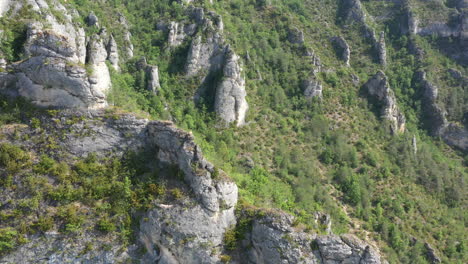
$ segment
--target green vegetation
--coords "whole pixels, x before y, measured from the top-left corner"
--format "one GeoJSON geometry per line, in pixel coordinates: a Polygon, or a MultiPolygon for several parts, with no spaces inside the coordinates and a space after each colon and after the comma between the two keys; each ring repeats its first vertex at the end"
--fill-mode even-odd
{"type": "MultiPolygon", "coordinates": [[[[238,225],[225,234],[226,249],[234,250],[255,215],[249,206],[283,209],[292,214],[312,232],[323,232],[323,227],[313,225],[313,212],[320,211],[331,214],[334,233],[352,232],[377,241],[390,263],[426,263],[424,241],[433,245],[445,263],[467,263],[466,240],[466,202],[467,154],[447,147],[440,139],[428,137],[421,116],[421,88],[414,77],[417,70],[429,71],[429,78],[441,87],[440,100],[447,110],[449,120],[460,121],[466,110],[466,96],[461,85],[448,75],[447,68],[466,70],[456,62],[439,52],[437,39],[403,36],[399,33],[401,10],[396,10],[397,19],[380,22],[371,26],[386,32],[389,66],[384,70],[407,121],[407,130],[403,135],[390,136],[375,110],[361,94],[360,86],[379,69],[371,43],[363,35],[358,25],[343,27],[337,24],[338,0],[309,1],[260,1],[217,1],[213,4],[203,4],[223,17],[227,42],[244,59],[244,70],[250,108],[247,125],[241,128],[220,127],[212,110],[212,98],[206,98],[197,105],[192,100],[198,84],[196,79],[185,78],[182,71],[190,39],[180,47],[173,49],[167,47],[165,34],[153,28],[162,20],[189,20],[180,4],[175,1],[115,0],[102,3],[86,0],[76,0],[66,4],[76,6],[83,18],[93,9],[103,25],[116,34],[117,43],[122,43],[121,30],[112,31],[118,27],[116,14],[107,15],[108,10],[121,11],[131,21],[136,57],[122,66],[123,73],[112,72],[112,90],[109,95],[110,104],[131,112],[145,113],[154,119],[172,119],[182,128],[193,131],[207,158],[236,181],[243,203],[238,225]],[[309,77],[314,67],[303,54],[306,49],[314,50],[328,70],[317,75],[324,87],[323,101],[309,101],[304,98],[300,83],[309,77]],[[159,66],[162,89],[157,97],[146,90],[144,72],[136,70],[135,63],[141,56],[159,66]],[[352,46],[351,67],[346,67],[338,60],[329,38],[341,34],[352,46]],[[303,30],[306,38],[305,47],[287,42],[288,30],[294,27],[303,30]],[[427,52],[423,60],[417,60],[410,50],[410,41],[414,41],[427,52]],[[353,75],[359,77],[361,83],[354,85],[353,75]],[[417,138],[417,152],[413,147],[412,138],[417,138]]],[[[88,227],[86,214],[99,219],[92,227],[104,233],[119,233],[124,240],[129,239],[131,223],[129,208],[147,209],[152,199],[181,199],[185,196],[181,190],[167,187],[131,155],[122,160],[114,158],[101,159],[92,155],[84,160],[66,164],[46,155],[31,164],[25,151],[10,145],[1,145],[0,162],[3,188],[13,188],[13,173],[24,182],[31,194],[12,212],[1,212],[1,227],[10,225],[14,229],[0,229],[0,252],[5,252],[15,246],[20,235],[50,228],[57,222],[61,231],[73,233],[88,227]],[[57,203],[57,214],[41,214],[37,219],[32,216],[38,202],[50,199],[57,203]],[[47,181],[49,177],[57,181],[53,185],[47,181]],[[29,216],[33,220],[31,225],[25,224],[29,216]]],[[[39,129],[44,125],[27,111],[20,113],[29,107],[26,102],[13,102],[2,99],[0,103],[0,124],[26,123],[39,129]]],[[[16,44],[21,42],[23,26],[9,27],[11,21],[1,18],[2,30],[7,28],[7,42],[2,51],[10,62],[21,58],[16,44]]],[[[367,12],[378,17],[393,8],[393,4],[383,1],[363,1],[367,12]]],[[[437,13],[439,2],[411,1],[425,19],[437,13]]],[[[56,143],[48,138],[42,145],[53,156],[56,143]]]]}

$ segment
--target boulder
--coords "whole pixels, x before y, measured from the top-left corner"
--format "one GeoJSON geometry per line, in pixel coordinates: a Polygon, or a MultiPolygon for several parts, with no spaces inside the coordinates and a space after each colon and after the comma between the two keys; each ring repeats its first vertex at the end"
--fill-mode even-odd
{"type": "Polygon", "coordinates": [[[304,42],[304,35],[303,31],[297,28],[293,28],[289,30],[288,37],[288,41],[293,44],[303,44],[304,42]]]}
{"type": "Polygon", "coordinates": [[[382,71],[378,71],[369,81],[363,85],[366,91],[380,106],[380,112],[381,118],[390,122],[390,128],[393,134],[401,133],[405,131],[405,119],[404,115],[400,111],[396,103],[396,98],[394,94],[389,85],[386,75],[382,71]]]}

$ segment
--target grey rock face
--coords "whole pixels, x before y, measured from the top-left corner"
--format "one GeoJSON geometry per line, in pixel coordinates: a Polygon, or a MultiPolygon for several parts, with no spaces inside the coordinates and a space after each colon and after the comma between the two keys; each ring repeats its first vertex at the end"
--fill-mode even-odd
{"type": "Polygon", "coordinates": [[[318,80],[314,79],[309,79],[311,80],[307,80],[303,81],[302,85],[304,92],[304,96],[309,99],[315,97],[322,98],[322,91],[323,89],[321,84],[318,80]]]}
{"type": "Polygon", "coordinates": [[[180,45],[184,40],[186,36],[185,32],[184,31],[184,26],[180,24],[177,22],[171,22],[170,27],[169,35],[168,40],[169,46],[173,47],[176,46],[180,45]]]}
{"type": "Polygon", "coordinates": [[[215,72],[220,70],[222,67],[224,59],[224,43],[221,37],[218,33],[214,33],[206,39],[206,42],[202,42],[201,36],[196,37],[192,42],[189,51],[185,68],[186,68],[186,76],[194,76],[204,70],[205,71],[215,72]]]}
{"type": "Polygon", "coordinates": [[[182,206],[178,205],[158,205],[156,209],[152,210],[147,213],[147,221],[142,220],[140,224],[140,242],[147,248],[148,252],[144,258],[149,263],[181,263],[219,263],[219,253],[212,253],[222,249],[223,240],[223,236],[226,230],[236,223],[234,215],[234,208],[224,210],[214,215],[209,213],[199,205],[192,206],[188,203],[182,206]]]}
{"type": "Polygon", "coordinates": [[[108,39],[104,30],[98,35],[91,36],[91,37],[88,43],[87,50],[87,62],[89,66],[90,72],[88,72],[89,76],[89,81],[93,95],[99,98],[103,101],[105,106],[107,104],[105,100],[105,95],[111,85],[110,74],[106,62],[108,55],[105,43],[105,39],[108,39]]]}
{"type": "Polygon", "coordinates": [[[119,14],[119,22],[121,25],[124,31],[124,54],[125,58],[129,59],[133,58],[134,54],[133,49],[134,51],[134,47],[132,43],[132,36],[129,30],[129,25],[127,20],[123,14],[119,14]]]}
{"type": "Polygon", "coordinates": [[[362,3],[358,0],[342,0],[343,10],[345,15],[344,20],[346,24],[352,24],[353,22],[364,23],[365,23],[366,15],[364,11],[363,10],[362,3]]]}
{"type": "Polygon", "coordinates": [[[160,88],[161,88],[159,80],[159,71],[157,66],[154,66],[148,65],[146,69],[146,71],[148,78],[147,88],[150,92],[151,91],[156,94],[158,93],[160,88]]]}
{"type": "Polygon", "coordinates": [[[338,53],[338,56],[344,61],[347,66],[350,66],[350,48],[348,44],[344,38],[340,36],[338,36],[332,38],[332,42],[333,42],[338,53]]]}
{"type": "Polygon", "coordinates": [[[364,86],[369,95],[379,102],[382,106],[381,107],[381,117],[384,119],[389,121],[391,130],[393,134],[404,132],[405,128],[405,118],[398,108],[395,96],[388,83],[387,78],[382,71],[378,71],[364,86]]]}
{"type": "MultiPolygon", "coordinates": [[[[10,66],[13,70],[12,74],[16,79],[16,84],[11,87],[1,86],[0,91],[8,93],[5,89],[9,88],[15,90],[17,94],[28,98],[38,105],[43,106],[49,106],[66,108],[71,107],[98,108],[106,106],[105,93],[110,86],[110,78],[105,61],[107,54],[101,43],[95,41],[89,45],[93,50],[87,50],[84,29],[75,27],[73,22],[74,10],[68,10],[57,1],[53,1],[54,9],[63,12],[64,18],[58,19],[52,14],[46,1],[28,1],[27,2],[31,7],[33,12],[37,12],[45,18],[46,22],[32,22],[28,27],[24,49],[25,59],[10,66]],[[87,61],[88,72],[84,67],[87,61]],[[88,70],[93,71],[91,75],[88,70]]],[[[24,2],[12,2],[14,10],[18,10],[24,2]]]]}
{"type": "Polygon", "coordinates": [[[219,117],[227,123],[236,122],[237,126],[242,126],[245,122],[245,117],[248,109],[248,105],[246,100],[245,81],[241,74],[242,70],[239,60],[239,58],[228,46],[227,50],[225,63],[223,71],[223,79],[217,88],[215,100],[215,110],[219,117]]]}
{"type": "Polygon", "coordinates": [[[119,63],[119,59],[118,48],[117,44],[113,36],[112,34],[107,44],[107,51],[108,55],[107,58],[115,70],[118,72],[120,71],[119,63]]]}
{"type": "MultiPolygon", "coordinates": [[[[306,233],[296,230],[292,227],[293,217],[282,213],[277,213],[274,215],[269,215],[254,221],[247,245],[250,249],[244,258],[248,258],[248,263],[336,263],[382,263],[379,255],[376,250],[367,245],[352,235],[334,236],[335,235],[321,236],[306,233]]],[[[247,260],[243,259],[242,264],[247,260]]]]}
{"type": "Polygon", "coordinates": [[[191,187],[194,194],[200,201],[202,206],[206,209],[214,213],[219,212],[222,205],[228,208],[233,207],[237,201],[237,187],[234,183],[227,181],[219,181],[212,179],[213,165],[208,162],[203,158],[200,148],[194,143],[192,135],[177,129],[169,122],[155,122],[148,124],[148,132],[153,144],[158,147],[159,151],[157,155],[159,160],[164,163],[178,165],[185,175],[185,182],[191,187]]]}
{"type": "Polygon", "coordinates": [[[385,34],[383,31],[380,33],[380,37],[378,42],[377,43],[377,48],[379,59],[380,64],[385,67],[387,63],[387,56],[385,40],[385,34]]]}
{"type": "Polygon", "coordinates": [[[441,108],[437,105],[436,100],[438,96],[438,87],[433,84],[427,80],[426,73],[421,71],[417,73],[417,79],[421,82],[424,93],[423,96],[423,110],[426,114],[426,116],[430,125],[430,131],[432,135],[437,136],[441,135],[443,129],[447,126],[448,122],[446,118],[446,112],[441,108]]]}

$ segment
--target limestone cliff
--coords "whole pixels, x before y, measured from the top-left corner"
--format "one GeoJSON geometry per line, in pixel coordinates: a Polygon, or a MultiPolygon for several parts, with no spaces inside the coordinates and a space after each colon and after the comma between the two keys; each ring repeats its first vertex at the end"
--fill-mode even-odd
{"type": "MultiPolygon", "coordinates": [[[[233,263],[277,263],[283,259],[288,263],[328,263],[332,261],[347,261],[347,263],[382,263],[376,250],[353,236],[348,235],[338,236],[333,235],[325,236],[305,232],[293,227],[294,217],[281,212],[271,212],[253,217],[251,229],[246,230],[245,239],[237,251],[224,252],[224,234],[235,225],[241,215],[236,216],[234,210],[237,203],[238,194],[237,187],[223,172],[218,170],[204,158],[191,133],[184,132],[169,122],[140,119],[128,114],[109,116],[108,111],[96,110],[84,112],[67,110],[52,117],[45,116],[39,117],[46,132],[60,135],[67,130],[66,135],[56,148],[61,154],[63,160],[86,156],[91,153],[95,153],[99,156],[122,155],[129,151],[143,151],[155,154],[148,159],[148,165],[161,171],[160,175],[180,187],[187,194],[177,200],[165,200],[155,199],[148,211],[133,211],[141,219],[135,228],[136,240],[134,245],[124,245],[112,235],[101,234],[90,228],[84,228],[83,232],[70,236],[54,229],[42,234],[28,235],[28,242],[0,258],[1,263],[110,263],[132,261],[144,263],[219,263],[223,254],[231,254],[233,263]],[[175,167],[182,172],[183,178],[177,178],[166,169],[175,167]],[[66,120],[76,120],[73,124],[66,120]],[[91,246],[94,250],[85,250],[91,246]]],[[[29,140],[15,140],[11,131],[2,131],[4,135],[2,143],[6,140],[37,152],[37,146],[31,148],[44,131],[23,127],[19,133],[28,136],[29,140]]],[[[19,190],[12,192],[8,190],[6,197],[14,198],[21,194],[19,190]]],[[[6,200],[0,199],[1,205],[16,206],[6,200]]],[[[92,225],[93,220],[89,219],[82,227],[92,225]]],[[[54,208],[54,203],[42,205],[50,208],[54,208]]]]}
{"type": "MultiPolygon", "coordinates": [[[[45,18],[43,21],[33,20],[27,26],[26,40],[23,47],[24,51],[23,59],[16,62],[7,62],[8,73],[2,73],[0,77],[1,91],[12,95],[20,95],[28,98],[38,105],[65,108],[73,107],[90,108],[99,108],[107,106],[106,94],[111,85],[109,71],[106,64],[108,58],[114,68],[118,71],[118,54],[116,42],[111,35],[110,39],[105,29],[101,29],[98,34],[86,36],[84,29],[76,25],[74,21],[78,15],[76,11],[65,7],[58,1],[40,1],[9,1],[9,5],[3,4],[4,10],[12,10],[12,16],[18,16],[20,10],[26,9],[45,18]],[[63,16],[57,17],[55,12],[61,12],[63,16]]],[[[92,22],[94,27],[98,27],[98,19],[93,13],[88,20],[88,24],[92,22]]]]}

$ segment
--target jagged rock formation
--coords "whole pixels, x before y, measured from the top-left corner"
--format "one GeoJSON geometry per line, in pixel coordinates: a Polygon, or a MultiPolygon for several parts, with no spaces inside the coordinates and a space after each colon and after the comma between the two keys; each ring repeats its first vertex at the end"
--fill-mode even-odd
{"type": "Polygon", "coordinates": [[[105,105],[107,104],[105,100],[106,91],[107,92],[111,85],[110,74],[106,62],[108,56],[106,47],[105,42],[107,38],[107,34],[104,28],[98,35],[91,36],[87,46],[87,60],[86,62],[89,66],[89,80],[91,91],[93,91],[93,95],[103,100],[105,105]]]}
{"type": "Polygon", "coordinates": [[[417,79],[421,84],[424,92],[422,100],[423,102],[423,109],[426,119],[425,121],[429,130],[433,136],[441,136],[447,144],[463,150],[468,150],[468,128],[449,122],[446,117],[447,113],[437,104],[438,91],[438,87],[429,81],[424,71],[417,72],[417,79]]]}
{"type": "Polygon", "coordinates": [[[245,81],[241,75],[242,71],[239,61],[239,57],[227,46],[226,56],[224,64],[223,74],[224,78],[218,86],[216,91],[215,104],[215,110],[221,119],[228,123],[236,122],[237,126],[243,125],[245,121],[245,117],[248,109],[248,105],[246,100],[245,81]]]}
{"type": "MultiPolygon", "coordinates": [[[[140,212],[140,219],[137,235],[138,244],[127,246],[121,245],[118,238],[94,234],[92,229],[71,237],[51,231],[43,235],[33,235],[29,237],[30,241],[9,254],[0,257],[0,262],[13,263],[33,263],[44,261],[48,263],[107,263],[124,262],[132,260],[147,263],[219,263],[223,245],[224,233],[237,222],[234,210],[237,201],[237,186],[221,171],[215,169],[213,165],[204,159],[199,147],[195,144],[192,134],[177,129],[171,122],[151,121],[136,118],[131,115],[121,115],[117,118],[108,117],[104,110],[80,112],[68,110],[62,112],[53,118],[41,117],[44,127],[60,134],[67,130],[66,137],[58,143],[62,158],[85,157],[90,153],[95,153],[100,156],[122,155],[129,150],[134,151],[145,150],[155,154],[147,166],[160,168],[162,176],[165,168],[177,167],[182,173],[184,183],[177,184],[186,194],[183,198],[162,203],[155,199],[154,207],[145,212],[140,212]],[[90,251],[84,251],[88,243],[95,245],[107,244],[107,247],[95,247],[90,251]],[[67,124],[66,120],[81,120],[71,125],[67,124]],[[145,248],[145,254],[141,257],[141,247],[145,248]]],[[[321,236],[306,233],[292,227],[294,221],[293,217],[284,213],[276,212],[253,218],[252,230],[247,230],[246,238],[238,253],[232,252],[239,258],[237,263],[276,263],[285,258],[291,263],[315,263],[331,261],[349,261],[346,263],[381,263],[377,252],[353,236],[321,236]]],[[[18,139],[14,143],[25,147],[34,145],[36,137],[40,137],[42,132],[26,127],[20,132],[29,135],[28,140],[18,139]]],[[[168,174],[173,181],[181,181],[168,174]]]]}
{"type": "Polygon", "coordinates": [[[160,85],[159,76],[159,70],[158,66],[152,65],[147,64],[146,58],[142,57],[139,61],[136,62],[136,68],[139,70],[144,71],[146,78],[146,87],[147,89],[155,94],[158,94],[161,87],[160,85]]]}
{"type": "Polygon", "coordinates": [[[322,90],[323,90],[322,86],[320,82],[314,78],[312,79],[306,80],[302,82],[302,86],[304,91],[304,95],[305,97],[310,99],[315,97],[322,98],[322,90]]]}
{"type": "MultiPolygon", "coordinates": [[[[78,107],[97,108],[106,106],[105,94],[110,86],[110,77],[105,61],[107,57],[107,52],[103,43],[105,36],[105,32],[91,38],[87,46],[84,29],[75,27],[71,18],[76,15],[73,10],[69,11],[59,3],[54,3],[54,8],[64,14],[64,19],[57,19],[50,10],[47,1],[29,1],[29,5],[32,10],[46,17],[46,22],[33,22],[28,25],[26,40],[24,47],[25,59],[11,65],[11,74],[1,76],[3,85],[0,89],[5,93],[21,95],[30,99],[35,103],[42,106],[69,107],[78,107]]],[[[11,9],[17,10],[22,6],[23,2],[12,2],[11,9]]]]}
{"type": "Polygon", "coordinates": [[[267,213],[267,216],[254,220],[251,231],[244,244],[248,251],[247,257],[250,263],[277,263],[280,258],[286,263],[383,263],[376,250],[367,245],[352,235],[334,236],[336,235],[320,236],[299,231],[292,227],[293,219],[292,217],[283,213],[267,213]]]}
{"type": "Polygon", "coordinates": [[[405,118],[398,108],[395,96],[389,85],[386,75],[382,71],[378,71],[364,86],[367,93],[377,101],[381,105],[380,110],[382,119],[388,120],[390,123],[390,127],[393,134],[400,133],[404,132],[405,128],[405,118]]]}
{"type": "Polygon", "coordinates": [[[124,56],[128,59],[129,59],[133,58],[134,54],[133,49],[134,51],[134,47],[132,43],[132,36],[129,30],[129,25],[127,20],[123,14],[119,14],[119,22],[123,29],[124,33],[124,56]]]}
{"type": "Polygon", "coordinates": [[[107,44],[107,52],[108,54],[107,59],[111,64],[116,71],[119,72],[120,70],[119,64],[119,60],[118,47],[113,35],[111,34],[110,38],[107,44]]]}
{"type": "Polygon", "coordinates": [[[224,26],[221,17],[213,12],[205,12],[203,8],[189,7],[187,10],[188,14],[196,24],[188,23],[184,24],[171,22],[169,27],[164,23],[159,23],[158,28],[163,31],[167,29],[169,32],[169,46],[178,46],[189,36],[193,36],[187,57],[187,61],[185,65],[186,77],[200,77],[201,85],[194,97],[196,101],[203,96],[213,96],[213,94],[207,94],[206,87],[213,84],[216,88],[214,92],[214,109],[223,122],[228,123],[234,122],[239,126],[244,124],[248,105],[246,100],[245,81],[242,75],[242,70],[239,56],[226,44],[222,36],[224,26]],[[214,77],[218,75],[222,75],[221,80],[214,77]]]}
{"type": "Polygon", "coordinates": [[[430,125],[430,132],[436,136],[440,135],[442,130],[446,127],[448,122],[446,118],[446,112],[441,108],[437,105],[436,100],[438,96],[438,87],[434,85],[427,80],[426,73],[422,71],[417,73],[417,78],[422,85],[423,93],[423,109],[426,114],[427,121],[430,125]]]}
{"type": "Polygon", "coordinates": [[[345,62],[346,66],[350,66],[350,48],[348,44],[344,38],[340,36],[337,36],[332,38],[332,41],[334,45],[339,57],[345,62]]]}

